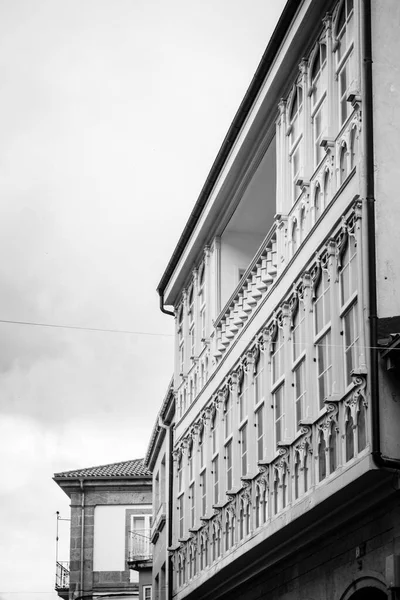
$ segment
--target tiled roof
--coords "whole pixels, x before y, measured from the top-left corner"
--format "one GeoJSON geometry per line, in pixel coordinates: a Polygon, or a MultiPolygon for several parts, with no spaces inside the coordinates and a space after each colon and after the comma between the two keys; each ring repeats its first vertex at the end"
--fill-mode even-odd
{"type": "Polygon", "coordinates": [[[54,478],[71,478],[86,477],[90,478],[97,477],[118,477],[141,476],[150,477],[151,473],[145,468],[143,459],[137,459],[129,461],[121,462],[69,471],[54,474],[54,478]]]}

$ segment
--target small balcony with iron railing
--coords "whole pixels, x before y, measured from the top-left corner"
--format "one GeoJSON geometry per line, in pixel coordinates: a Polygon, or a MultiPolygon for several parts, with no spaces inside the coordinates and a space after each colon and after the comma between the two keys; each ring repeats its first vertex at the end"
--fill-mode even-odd
{"type": "Polygon", "coordinates": [[[56,570],[55,585],[55,589],[59,597],[67,600],[69,595],[70,573],[69,567],[70,565],[68,561],[56,561],[56,570]]]}
{"type": "Polygon", "coordinates": [[[131,569],[136,570],[148,569],[152,567],[152,557],[151,534],[151,528],[131,531],[129,533],[128,567],[131,569]]]}

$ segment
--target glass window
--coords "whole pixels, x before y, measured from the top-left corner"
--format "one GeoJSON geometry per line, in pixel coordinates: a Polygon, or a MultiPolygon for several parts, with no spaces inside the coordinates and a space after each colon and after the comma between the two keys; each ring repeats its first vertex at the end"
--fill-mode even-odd
{"type": "Polygon", "coordinates": [[[336,470],[337,466],[337,443],[336,439],[337,437],[336,428],[336,424],[334,421],[331,426],[330,432],[329,443],[329,465],[330,473],[332,473],[336,470]]]}
{"type": "Polygon", "coordinates": [[[347,147],[348,146],[344,145],[343,146],[340,153],[340,184],[344,183],[346,179],[348,174],[347,161],[347,147]]]}
{"type": "Polygon", "coordinates": [[[304,207],[303,207],[300,214],[300,243],[301,241],[302,243],[306,236],[306,212],[304,207]]]}
{"type": "Polygon", "coordinates": [[[302,138],[303,134],[302,127],[303,99],[303,94],[301,86],[297,86],[293,96],[292,102],[289,115],[290,149],[289,155],[291,164],[292,192],[292,202],[294,203],[302,191],[298,182],[300,178],[301,168],[302,138]]]}
{"type": "Polygon", "coordinates": [[[315,318],[315,331],[316,335],[324,329],[330,322],[330,279],[326,269],[322,269],[321,280],[318,286],[314,308],[315,318]]]}
{"type": "Polygon", "coordinates": [[[293,361],[297,361],[298,358],[304,353],[305,349],[305,313],[304,302],[299,298],[299,304],[298,309],[293,322],[292,339],[293,357],[293,361]]]}
{"type": "Polygon", "coordinates": [[[319,185],[316,185],[314,195],[314,218],[315,222],[317,221],[322,213],[321,198],[321,191],[319,185]]]}
{"type": "Polygon", "coordinates": [[[232,431],[232,399],[230,395],[230,393],[225,403],[224,411],[225,429],[225,438],[229,437],[231,435],[232,431]]]}
{"type": "Polygon", "coordinates": [[[211,422],[211,427],[212,447],[212,452],[213,456],[217,451],[218,449],[217,428],[217,414],[215,411],[211,422]]]}
{"type": "Polygon", "coordinates": [[[356,127],[353,127],[351,131],[350,142],[350,168],[352,169],[356,166],[356,162],[358,157],[358,142],[357,131],[356,127]]]}
{"type": "Polygon", "coordinates": [[[183,480],[183,463],[182,454],[179,458],[178,463],[178,491],[180,491],[182,490],[183,480]]]}
{"type": "Polygon", "coordinates": [[[305,380],[305,360],[303,360],[299,363],[298,363],[294,370],[294,382],[295,402],[295,406],[296,428],[299,429],[299,424],[301,420],[305,417],[305,401],[306,397],[305,380]]]}
{"type": "Polygon", "coordinates": [[[199,296],[200,318],[200,328],[201,340],[205,342],[206,336],[206,301],[205,278],[205,269],[204,265],[200,273],[199,286],[199,296]]]}
{"type": "Polygon", "coordinates": [[[351,106],[347,100],[348,95],[351,88],[352,80],[353,45],[354,43],[354,19],[353,0],[344,0],[339,12],[337,23],[336,36],[338,42],[337,57],[338,68],[337,73],[339,101],[339,122],[341,126],[350,114],[351,106]]]}
{"type": "Polygon", "coordinates": [[[338,14],[336,33],[336,36],[339,43],[338,50],[338,61],[340,61],[346,53],[353,42],[354,32],[354,5],[353,0],[344,0],[338,14]]]}
{"type": "Polygon", "coordinates": [[[353,235],[349,235],[346,249],[342,257],[342,266],[340,274],[341,294],[341,303],[343,307],[352,297],[356,293],[358,285],[358,274],[356,256],[356,243],[353,235]]]}
{"type": "Polygon", "coordinates": [[[213,483],[213,502],[214,504],[218,504],[219,500],[219,457],[217,456],[213,459],[212,463],[213,483]]]}
{"type": "Polygon", "coordinates": [[[294,221],[292,227],[292,255],[294,255],[297,250],[298,244],[298,232],[297,223],[298,222],[294,221]]]}
{"type": "Polygon", "coordinates": [[[324,155],[324,151],[320,144],[326,129],[327,114],[326,113],[326,77],[327,55],[325,44],[320,44],[312,66],[311,75],[311,84],[312,88],[311,101],[311,114],[313,126],[314,165],[315,168],[322,159],[324,155]]]}
{"type": "Polygon", "coordinates": [[[226,444],[225,449],[226,471],[226,488],[228,491],[232,489],[233,482],[232,455],[232,441],[231,441],[226,444]]]}
{"type": "Polygon", "coordinates": [[[358,345],[359,337],[358,318],[357,303],[354,303],[351,307],[345,314],[342,319],[343,323],[345,362],[345,381],[346,385],[350,385],[352,383],[351,378],[351,371],[357,367],[358,359],[358,345]]]}
{"type": "Polygon", "coordinates": [[[264,404],[257,410],[256,415],[257,449],[257,460],[262,460],[264,456],[264,404]]]}
{"type": "Polygon", "coordinates": [[[275,383],[283,375],[284,369],[283,359],[284,357],[284,339],[283,332],[282,328],[278,326],[278,329],[275,341],[273,342],[272,351],[272,382],[275,383]]]}
{"type": "Polygon", "coordinates": [[[204,428],[202,428],[199,433],[199,440],[198,444],[200,457],[200,468],[204,466],[204,440],[204,428]]]}
{"type": "Polygon", "coordinates": [[[313,134],[314,156],[314,167],[316,168],[321,161],[324,156],[324,150],[321,144],[322,139],[325,132],[326,124],[326,101],[322,101],[318,108],[317,108],[313,117],[313,134]]]}
{"type": "Polygon", "coordinates": [[[179,510],[179,537],[182,538],[184,533],[184,494],[182,494],[179,498],[179,502],[178,506],[179,510]]]}
{"type": "Polygon", "coordinates": [[[152,587],[150,586],[144,586],[143,589],[143,600],[152,600],[152,587]]]}
{"type": "Polygon", "coordinates": [[[330,180],[329,172],[327,170],[325,173],[323,187],[323,204],[324,208],[326,208],[331,197],[330,180]]]}
{"type": "Polygon", "coordinates": [[[248,458],[247,435],[247,425],[248,424],[244,425],[240,431],[241,454],[241,473],[242,477],[246,475],[247,474],[248,466],[247,460],[248,458]]]}
{"type": "Polygon", "coordinates": [[[245,373],[239,396],[239,418],[241,423],[248,415],[248,408],[247,404],[248,396],[248,377],[245,373]]]}
{"type": "Polygon", "coordinates": [[[263,355],[261,355],[258,361],[257,366],[256,372],[254,376],[254,399],[255,405],[257,405],[264,400],[264,370],[263,355]]]}
{"type": "Polygon", "coordinates": [[[194,476],[193,467],[193,448],[192,444],[189,448],[188,453],[188,461],[189,477],[189,481],[192,481],[194,476]]]}
{"type": "Polygon", "coordinates": [[[195,497],[194,482],[189,488],[190,508],[190,527],[194,528],[195,524],[195,497]]]}
{"type": "Polygon", "coordinates": [[[322,432],[321,431],[320,435],[318,447],[318,451],[319,481],[322,481],[326,476],[326,445],[324,437],[322,432]]]}
{"type": "Polygon", "coordinates": [[[327,57],[326,44],[320,43],[312,67],[311,74],[312,96],[312,106],[315,107],[324,95],[326,91],[326,73],[327,57]]]}
{"type": "Polygon", "coordinates": [[[283,437],[284,429],[284,416],[285,418],[283,403],[283,391],[284,387],[282,384],[275,392],[273,395],[274,402],[273,406],[274,406],[275,435],[275,445],[282,441],[283,437]]]}
{"type": "Polygon", "coordinates": [[[207,510],[207,483],[206,478],[207,480],[207,474],[205,469],[201,474],[200,477],[201,499],[201,508],[203,517],[206,514],[207,510]]]}
{"type": "Polygon", "coordinates": [[[331,334],[329,330],[319,341],[316,346],[317,348],[317,368],[318,388],[319,406],[321,410],[324,406],[324,401],[332,392],[332,365],[331,342],[331,334]]]}

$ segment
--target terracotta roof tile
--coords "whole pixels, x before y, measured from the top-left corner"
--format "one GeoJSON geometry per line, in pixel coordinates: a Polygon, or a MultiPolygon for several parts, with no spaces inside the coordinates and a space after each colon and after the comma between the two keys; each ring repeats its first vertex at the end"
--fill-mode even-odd
{"type": "Polygon", "coordinates": [[[133,460],[109,464],[57,473],[53,476],[57,478],[98,477],[118,477],[141,476],[150,477],[151,473],[145,468],[143,459],[137,459],[133,460]]]}

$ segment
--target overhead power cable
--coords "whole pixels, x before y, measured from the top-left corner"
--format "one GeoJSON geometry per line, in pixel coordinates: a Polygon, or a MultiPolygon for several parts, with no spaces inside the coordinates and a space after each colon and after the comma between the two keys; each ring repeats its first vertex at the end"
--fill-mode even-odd
{"type": "Polygon", "coordinates": [[[0,319],[0,323],[11,324],[40,327],[63,329],[86,331],[99,332],[123,334],[141,335],[158,336],[169,337],[173,337],[173,334],[154,332],[138,331],[130,330],[114,329],[91,327],[78,326],[70,325],[46,323],[33,322],[29,321],[23,321],[0,319]]]}

